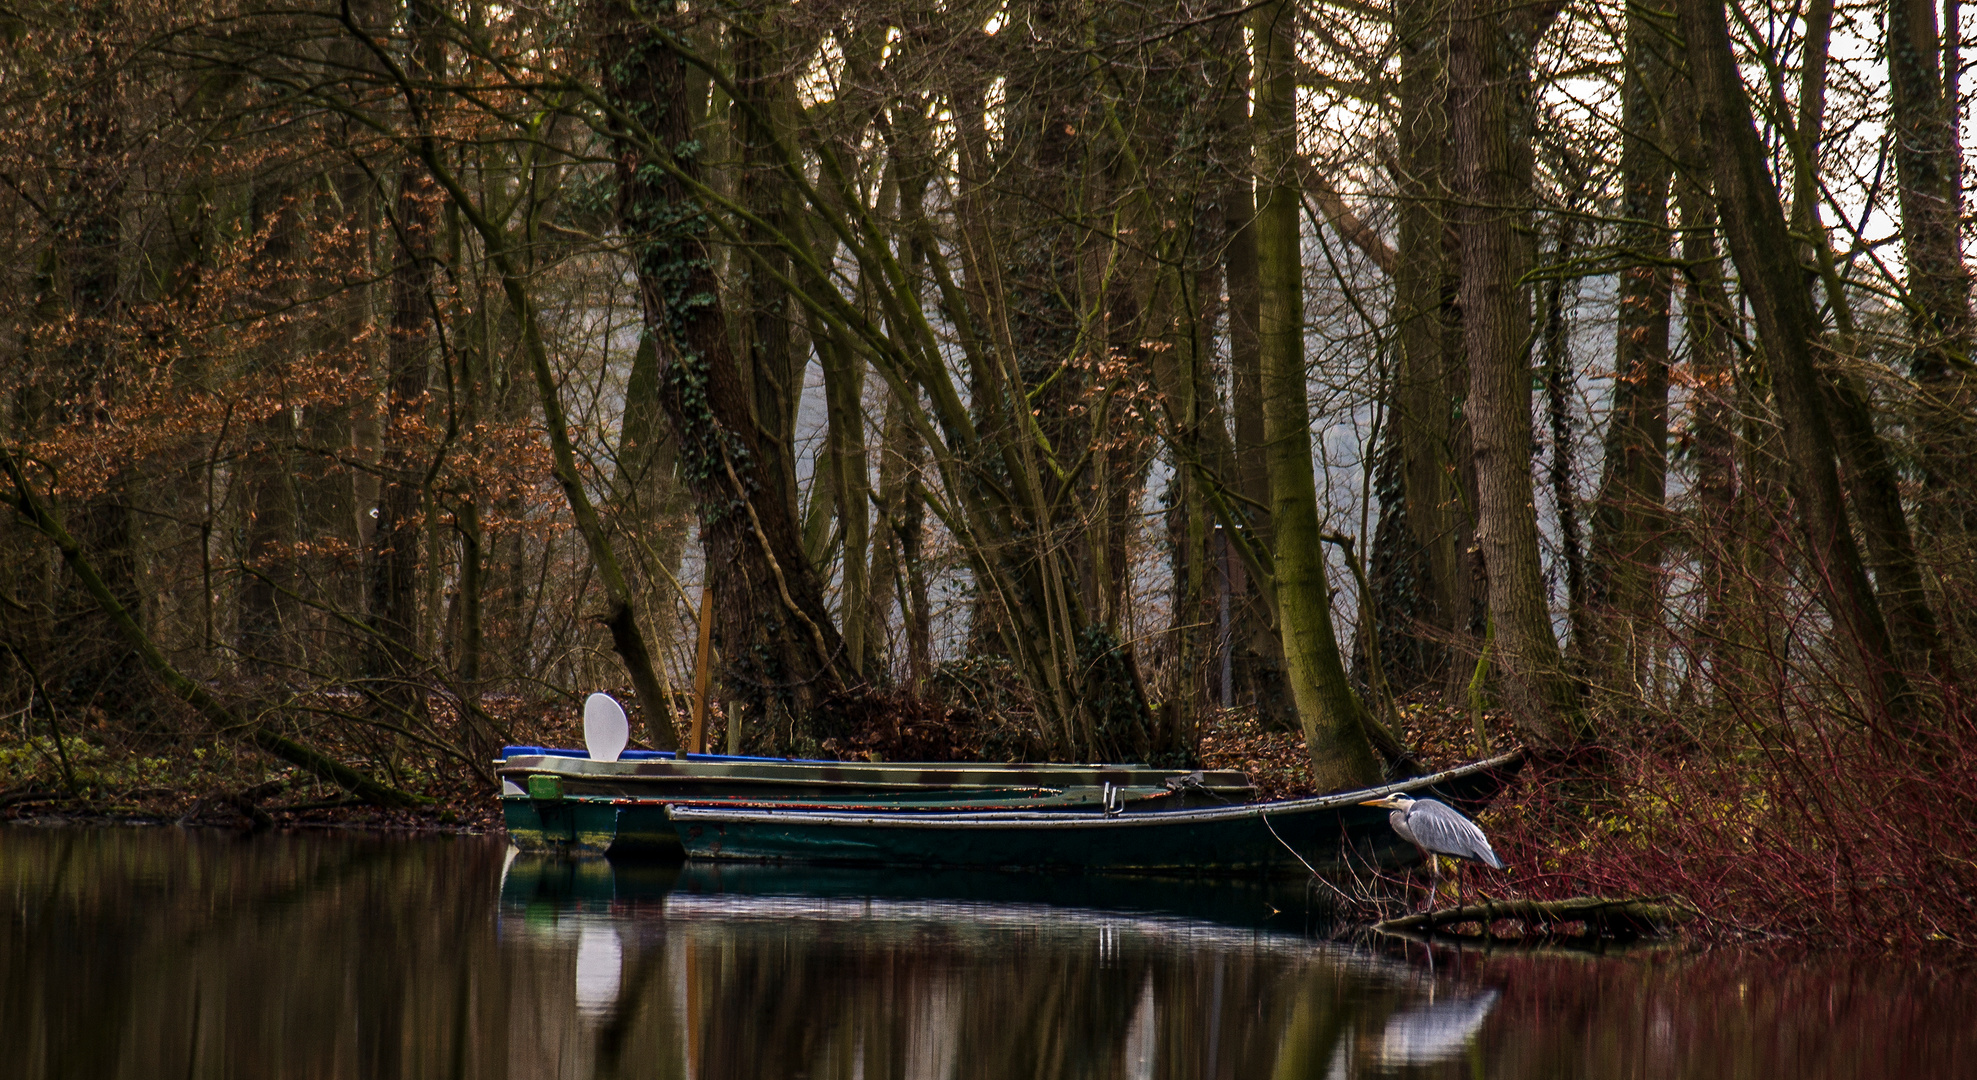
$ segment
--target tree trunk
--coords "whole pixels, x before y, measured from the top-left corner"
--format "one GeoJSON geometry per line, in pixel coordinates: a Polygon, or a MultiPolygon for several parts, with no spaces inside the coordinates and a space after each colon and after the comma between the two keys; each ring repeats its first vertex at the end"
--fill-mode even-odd
{"type": "MultiPolygon", "coordinates": [[[[681,477],[699,501],[703,549],[714,574],[715,637],[729,698],[744,702],[750,716],[772,716],[771,704],[800,718],[796,741],[808,745],[833,732],[818,711],[844,684],[843,644],[823,604],[821,584],[802,548],[789,492],[770,484],[779,450],[755,416],[757,404],[732,349],[701,208],[682,181],[646,159],[637,139],[622,136],[618,143],[619,215],[626,234],[637,239],[637,268],[646,322],[663,358],[660,399],[678,437],[681,477]]],[[[669,44],[678,10],[669,6],[655,17],[616,0],[597,0],[594,6],[608,99],[651,134],[659,148],[685,147],[694,137],[685,88],[687,64],[669,44]]],[[[677,160],[683,170],[698,168],[691,156],[677,160]]]]}
{"type": "Polygon", "coordinates": [[[1288,675],[1313,765],[1313,783],[1321,790],[1339,790],[1378,782],[1381,772],[1359,718],[1361,707],[1348,681],[1333,630],[1330,587],[1324,558],[1311,448],[1303,344],[1300,190],[1295,170],[1296,140],[1294,6],[1277,1],[1258,8],[1252,16],[1259,68],[1255,89],[1256,155],[1259,198],[1255,223],[1260,287],[1259,336],[1265,446],[1270,484],[1276,593],[1288,675]]]}
{"type": "MultiPolygon", "coordinates": [[[[865,578],[867,653],[876,669],[892,604],[897,599],[906,664],[906,689],[914,697],[924,692],[932,672],[927,583],[923,562],[924,516],[921,485],[927,454],[905,412],[920,405],[888,387],[878,460],[880,514],[865,578]]],[[[891,147],[891,163],[900,219],[908,224],[904,244],[904,273],[915,282],[915,301],[928,261],[919,228],[924,220],[924,200],[931,181],[931,142],[923,114],[907,108],[895,120],[897,134],[891,147]]]]}
{"type": "Polygon", "coordinates": [[[1582,716],[1576,687],[1563,669],[1542,579],[1532,474],[1531,385],[1525,342],[1531,327],[1530,305],[1521,280],[1528,268],[1529,246],[1518,234],[1529,204],[1528,174],[1522,165],[1528,132],[1525,65],[1544,22],[1515,17],[1497,0],[1457,0],[1450,54],[1451,97],[1461,275],[1459,296],[1470,379],[1467,409],[1477,480],[1477,541],[1486,575],[1494,658],[1504,701],[1528,742],[1559,747],[1582,739],[1582,716]]]}
{"type": "Polygon", "coordinates": [[[1215,515],[1200,478],[1186,463],[1199,460],[1224,478],[1229,475],[1225,418],[1215,393],[1212,359],[1214,352],[1213,329],[1221,312],[1222,268],[1219,259],[1198,257],[1203,243],[1227,238],[1218,208],[1210,208],[1196,215],[1189,254],[1197,305],[1183,331],[1172,336],[1172,348],[1157,353],[1153,364],[1165,406],[1175,468],[1171,474],[1166,521],[1171,552],[1171,608],[1166,636],[1169,644],[1169,690],[1161,696],[1167,713],[1164,723],[1170,745],[1194,747],[1194,732],[1182,730],[1187,720],[1220,703],[1218,662],[1229,643],[1218,622],[1220,593],[1227,588],[1215,538],[1215,515]]]}
{"type": "MultiPolygon", "coordinates": [[[[401,167],[392,229],[399,242],[391,280],[391,315],[386,368],[385,419],[380,466],[382,481],[369,555],[369,606],[372,637],[366,672],[379,698],[393,708],[423,716],[425,697],[418,665],[418,587],[426,496],[424,481],[426,463],[417,452],[417,441],[423,431],[432,347],[434,255],[440,194],[429,172],[413,160],[401,167]]],[[[427,1],[409,7],[413,44],[409,77],[429,80],[443,74],[444,52],[436,25],[440,15],[427,1]]],[[[427,124],[422,95],[411,92],[411,123],[418,130],[427,124]]],[[[422,144],[431,144],[431,134],[420,129],[413,137],[422,144]]]]}
{"type": "MultiPolygon", "coordinates": [[[[1558,523],[1558,536],[1568,604],[1569,650],[1586,648],[1592,637],[1589,614],[1589,593],[1578,504],[1572,469],[1573,429],[1571,402],[1577,386],[1570,341],[1571,331],[1565,314],[1566,282],[1562,272],[1545,282],[1540,346],[1550,444],[1549,481],[1558,523]]],[[[1584,194],[1575,186],[1560,218],[1551,264],[1562,268],[1578,257],[1580,197],[1584,194]]]]}
{"type": "MultiPolygon", "coordinates": [[[[998,215],[979,87],[956,86],[959,183],[955,219],[965,292],[941,275],[943,299],[969,357],[970,384],[965,416],[959,413],[959,396],[944,376],[917,375],[950,441],[940,446],[923,426],[923,442],[936,456],[945,489],[954,502],[977,589],[968,647],[1007,657],[1033,691],[1044,735],[1059,758],[1093,760],[1121,753],[1098,725],[1108,715],[1129,718],[1119,727],[1129,736],[1148,716],[1131,657],[1103,625],[1088,622],[1079,564],[1090,553],[1069,485],[1082,471],[1056,455],[1092,445],[1088,432],[1070,424],[1067,406],[1081,403],[1054,372],[1071,360],[1076,328],[1067,329],[1060,224],[1034,222],[1024,233],[998,215]],[[1025,367],[1025,358],[1048,360],[1041,370],[1025,367]],[[1051,413],[1048,428],[1038,413],[1051,413]]],[[[1064,169],[1068,146],[1022,147],[1024,166],[1047,174],[1064,169]]],[[[1040,190],[1062,199],[1062,176],[1050,176],[1040,190]]],[[[922,223],[923,246],[934,234],[922,223]]]]}
{"type": "MultiPolygon", "coordinates": [[[[1927,594],[1901,495],[1901,476],[1874,426],[1866,382],[1843,364],[1830,363],[1819,373],[1836,442],[1842,485],[1865,549],[1865,559],[1898,654],[1893,661],[1912,673],[1931,668],[1942,678],[1953,677],[1927,594]]],[[[1861,337],[1852,313],[1852,302],[1821,219],[1818,183],[1823,146],[1827,62],[1834,12],[1830,0],[1815,0],[1808,12],[1797,130],[1786,142],[1793,160],[1794,190],[1791,211],[1794,232],[1803,238],[1804,259],[1818,267],[1835,327],[1827,346],[1844,359],[1858,355],[1861,337]]],[[[1926,470],[1931,453],[1929,434],[1921,435],[1926,470]]],[[[1923,412],[1929,412],[1929,395],[1924,391],[1923,412]]]]}
{"type": "Polygon", "coordinates": [[[1599,620],[1597,645],[1588,656],[1591,677],[1621,709],[1638,706],[1644,696],[1655,645],[1659,638],[1667,457],[1671,275],[1669,268],[1668,197],[1672,169],[1661,147],[1668,135],[1660,114],[1667,92],[1666,41],[1671,27],[1653,25],[1644,9],[1629,9],[1627,65],[1623,88],[1622,221],[1616,243],[1623,268],[1619,274],[1612,409],[1605,440],[1604,473],[1593,518],[1591,605],[1599,620]]]}
{"type": "Polygon", "coordinates": [[[864,358],[837,342],[818,339],[817,347],[824,369],[829,455],[819,455],[818,470],[829,470],[830,476],[819,476],[815,483],[827,482],[842,538],[840,619],[850,677],[867,682],[876,677],[876,650],[869,623],[870,485],[863,412],[864,358]]]}
{"type": "MultiPolygon", "coordinates": [[[[86,427],[110,421],[107,397],[128,380],[116,339],[126,307],[122,255],[127,168],[120,160],[131,148],[114,96],[74,98],[66,111],[76,164],[62,194],[57,229],[59,252],[51,262],[51,309],[60,310],[60,285],[66,283],[66,325],[49,336],[63,341],[53,359],[61,372],[52,413],[71,424],[86,427]]],[[[143,691],[113,618],[106,614],[72,564],[55,591],[55,618],[49,646],[60,651],[67,668],[59,682],[72,707],[94,706],[110,716],[135,711],[143,691]]],[[[95,563],[105,586],[142,625],[134,470],[120,464],[74,504],[70,519],[82,554],[95,563]]],[[[101,56],[92,58],[85,79],[105,88],[115,81],[101,56]]]]}
{"type": "Polygon", "coordinates": [[[1397,690],[1442,681],[1455,700],[1470,668],[1455,658],[1474,655],[1486,620],[1474,561],[1475,475],[1463,402],[1468,393],[1450,206],[1448,82],[1449,8],[1436,0],[1400,0],[1394,12],[1401,53],[1395,165],[1397,254],[1394,282],[1394,317],[1398,350],[1389,418],[1394,459],[1382,515],[1403,511],[1403,526],[1386,527],[1387,543],[1376,542],[1376,558],[1395,619],[1383,628],[1390,656],[1417,655],[1417,670],[1390,669],[1397,690]]]}
{"type": "Polygon", "coordinates": [[[1843,648],[1853,652],[1870,696],[1869,705],[1904,720],[1913,710],[1908,677],[1892,660],[1893,645],[1846,516],[1835,460],[1836,444],[1827,415],[1813,348],[1821,333],[1797,255],[1737,71],[1722,0],[1681,0],[1677,7],[1695,86],[1699,130],[1712,133],[1711,169],[1721,218],[1744,293],[1751,305],[1765,349],[1790,466],[1788,483],[1806,535],[1811,570],[1843,648]]]}
{"type": "MultiPolygon", "coordinates": [[[[929,674],[928,638],[921,623],[922,608],[915,604],[914,580],[921,552],[922,513],[919,508],[919,483],[925,455],[903,413],[914,406],[889,391],[879,453],[879,518],[870,558],[868,578],[870,587],[868,623],[875,635],[888,626],[894,601],[899,607],[901,636],[906,647],[908,692],[919,695],[929,674]]],[[[919,599],[925,600],[924,574],[919,576],[919,599]]]]}
{"type": "MultiPolygon", "coordinates": [[[[1226,233],[1223,262],[1228,302],[1226,317],[1229,358],[1229,423],[1234,449],[1227,477],[1239,500],[1234,508],[1257,543],[1267,549],[1271,532],[1268,470],[1266,466],[1258,321],[1259,289],[1252,147],[1256,136],[1248,115],[1248,89],[1253,75],[1241,34],[1232,33],[1221,43],[1227,66],[1221,91],[1225,95],[1217,123],[1229,149],[1220,169],[1226,178],[1217,194],[1226,233]]],[[[1231,594],[1226,648],[1230,650],[1232,692],[1237,702],[1251,705],[1266,726],[1290,728],[1297,724],[1297,709],[1285,677],[1283,646],[1267,600],[1258,592],[1265,585],[1251,575],[1239,574],[1227,584],[1231,594]]]]}
{"type": "MultiPolygon", "coordinates": [[[[1719,681],[1741,677],[1742,658],[1738,654],[1755,608],[1743,574],[1748,556],[1752,499],[1740,499],[1736,431],[1738,382],[1732,356],[1731,311],[1715,235],[1718,226],[1706,181],[1683,175],[1675,182],[1675,199],[1680,211],[1683,321],[1687,343],[1692,390],[1688,408],[1689,453],[1695,465],[1696,517],[1690,526],[1705,600],[1702,622],[1708,629],[1702,651],[1719,681]]],[[[1702,159],[1688,152],[1688,139],[1678,139],[1684,163],[1702,159]]]]}
{"type": "MultiPolygon", "coordinates": [[[[1960,105],[1945,83],[1934,0],[1887,0],[1886,50],[1907,290],[1905,301],[1912,338],[1910,372],[1920,389],[1918,442],[1927,489],[1920,521],[1933,532],[1967,533],[1973,523],[1969,494],[1973,489],[1971,470],[1977,463],[1977,436],[1972,419],[1970,277],[1964,264],[1960,229],[1962,166],[1957,129],[1960,105]]],[[[1953,40],[1962,34],[1959,25],[1945,28],[1953,40]]],[[[1967,583],[1972,576],[1960,566],[1954,572],[1967,583]]]]}
{"type": "MultiPolygon", "coordinates": [[[[742,6],[728,12],[736,99],[731,111],[732,139],[740,158],[735,173],[735,200],[751,208],[757,220],[740,223],[741,241],[752,255],[734,258],[723,280],[736,317],[724,322],[734,333],[736,373],[752,403],[751,418],[759,434],[760,457],[752,463],[752,484],[759,485],[755,501],[782,499],[788,517],[798,513],[798,495],[794,439],[808,350],[797,347],[797,321],[786,284],[791,268],[789,253],[774,243],[774,233],[794,234],[798,227],[792,212],[792,194],[774,149],[777,138],[788,139],[788,113],[794,106],[779,16],[780,0],[742,6]]],[[[684,140],[695,130],[691,107],[681,104],[687,113],[676,122],[684,140]]]]}
{"type": "MultiPolygon", "coordinates": [[[[292,447],[296,440],[295,415],[284,399],[254,425],[254,441],[239,466],[246,493],[245,560],[254,572],[240,583],[237,623],[240,651],[248,671],[260,676],[283,675],[298,656],[300,629],[297,606],[289,594],[295,586],[294,557],[289,548],[299,536],[292,447]]],[[[267,237],[256,260],[270,297],[268,307],[278,310],[294,302],[295,208],[288,205],[289,185],[273,183],[256,190],[253,229],[267,237]]],[[[296,344],[296,334],[284,330],[276,333],[251,362],[258,371],[278,370],[296,344]]]]}

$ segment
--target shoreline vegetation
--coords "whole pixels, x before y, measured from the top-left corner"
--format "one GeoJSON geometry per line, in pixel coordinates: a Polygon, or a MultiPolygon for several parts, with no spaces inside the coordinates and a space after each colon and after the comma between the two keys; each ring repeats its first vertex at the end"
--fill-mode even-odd
{"type": "Polygon", "coordinates": [[[1474,878],[1510,901],[1678,896],[1696,938],[1977,954],[1977,342],[1963,129],[1968,8],[1675,0],[1672,5],[1203,0],[1199,3],[575,0],[501,6],[450,0],[20,0],[0,12],[0,816],[154,813],[158,819],[488,829],[497,748],[530,739],[574,745],[577,688],[615,687],[641,745],[787,757],[1100,761],[1245,768],[1268,796],[1344,789],[1521,746],[1529,763],[1482,823],[1513,872],[1474,878]]]}
{"type": "MultiPolygon", "coordinates": [[[[1675,911],[1663,935],[1694,945],[1864,949],[1902,953],[1967,950],[1969,943],[1928,922],[1906,934],[1886,932],[1887,923],[1856,922],[1854,933],[1831,932],[1839,904],[1852,919],[1906,919],[1912,897],[1892,886],[1872,905],[1809,885],[1819,845],[1793,853],[1804,865],[1779,867],[1780,854],[1806,838],[1724,832],[1751,828],[1763,795],[1746,774],[1683,766],[1632,776],[1633,800],[1613,799],[1594,813],[1560,799],[1588,789],[1586,767],[1539,761],[1529,766],[1479,819],[1510,866],[1499,874],[1464,865],[1459,888],[1446,862],[1440,904],[1494,904],[1505,914],[1494,926],[1451,923],[1434,928],[1449,941],[1554,944],[1618,924],[1623,940],[1646,931],[1652,919],[1675,911]],[[1576,908],[1622,908],[1622,915],[1588,922],[1576,908]],[[1858,931],[1868,925],[1884,930],[1877,940],[1858,931]],[[1679,847],[1656,847],[1670,837],[1688,841],[1679,847]],[[1713,788],[1720,779],[1748,785],[1713,788]]],[[[102,730],[67,733],[61,755],[46,737],[27,741],[13,728],[0,737],[0,824],[12,826],[174,825],[231,830],[341,830],[418,835],[503,833],[498,798],[470,769],[408,755],[393,769],[377,768],[423,801],[414,809],[373,806],[254,751],[218,755],[201,746],[144,753],[104,746],[102,730]]],[[[1301,733],[1267,729],[1251,711],[1227,710],[1207,719],[1197,760],[1202,767],[1248,771],[1263,799],[1315,794],[1301,733]]],[[[1333,881],[1339,914],[1349,922],[1414,928],[1426,902],[1418,871],[1333,881]]],[[[1473,717],[1417,702],[1396,709],[1426,772],[1473,759],[1473,717]]],[[[943,761],[971,757],[981,726],[949,711],[946,725],[868,730],[860,759],[909,760],[884,753],[903,746],[925,753],[937,738],[951,739],[943,761]]],[[[491,702],[523,745],[582,746],[582,721],[578,706],[491,702]]],[[[1851,857],[1890,868],[1916,845],[1913,838],[1877,853],[1856,850],[1851,857]]],[[[1609,785],[1621,769],[1664,764],[1644,757],[1600,764],[1600,783],[1609,785]]],[[[1887,826],[1872,813],[1849,824],[1887,826]]]]}
{"type": "MultiPolygon", "coordinates": [[[[27,739],[16,729],[0,734],[0,821],[47,818],[91,822],[175,823],[241,829],[294,826],[478,832],[501,832],[498,797],[480,778],[456,762],[436,770],[427,764],[396,769],[405,789],[424,802],[414,809],[380,808],[252,751],[217,756],[204,746],[144,753],[103,746],[89,731],[65,735],[60,752],[48,735],[27,739]]],[[[1253,714],[1231,709],[1209,720],[1198,761],[1202,768],[1243,770],[1254,778],[1259,798],[1292,798],[1315,793],[1300,733],[1264,730],[1253,714]]],[[[582,747],[581,709],[568,704],[503,708],[519,745],[582,747]]],[[[919,760],[898,749],[925,751],[931,740],[954,732],[909,731],[869,740],[887,748],[862,750],[857,760],[919,760]]],[[[960,760],[972,756],[957,748],[932,760],[960,760]]]]}

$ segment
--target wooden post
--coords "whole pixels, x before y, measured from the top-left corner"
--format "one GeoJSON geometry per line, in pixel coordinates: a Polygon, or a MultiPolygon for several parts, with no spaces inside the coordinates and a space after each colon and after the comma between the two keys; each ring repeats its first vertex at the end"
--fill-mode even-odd
{"type": "Polygon", "coordinates": [[[699,615],[699,629],[694,684],[694,705],[687,747],[694,753],[706,753],[705,733],[711,658],[712,586],[703,586],[699,615]]]}

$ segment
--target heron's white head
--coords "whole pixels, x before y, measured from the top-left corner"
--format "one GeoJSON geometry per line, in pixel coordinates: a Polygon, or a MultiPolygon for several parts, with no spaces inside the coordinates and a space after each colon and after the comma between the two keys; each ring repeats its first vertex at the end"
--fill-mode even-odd
{"type": "Polygon", "coordinates": [[[1409,795],[1399,792],[1394,792],[1380,799],[1362,801],[1359,805],[1380,807],[1390,809],[1407,809],[1415,800],[1409,795]]]}

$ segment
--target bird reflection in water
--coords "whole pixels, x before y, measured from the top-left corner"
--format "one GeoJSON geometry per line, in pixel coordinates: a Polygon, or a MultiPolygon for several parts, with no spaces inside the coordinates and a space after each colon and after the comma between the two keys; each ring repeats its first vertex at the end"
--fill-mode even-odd
{"type": "Polygon", "coordinates": [[[1387,1067],[1434,1064],[1459,1058],[1482,1028],[1501,996],[1501,992],[1493,988],[1479,994],[1459,994],[1404,1009],[1391,1015],[1381,1033],[1378,1056],[1380,1063],[1387,1067]]]}

